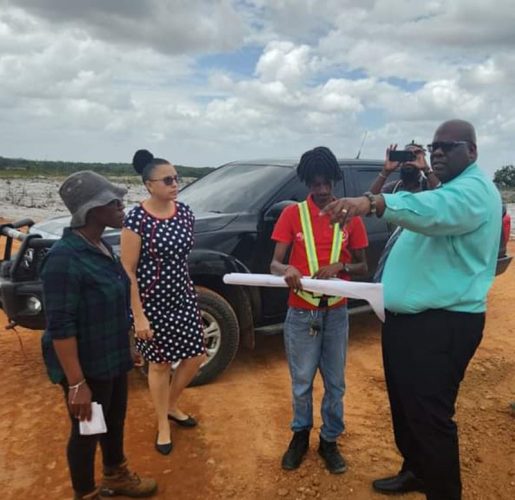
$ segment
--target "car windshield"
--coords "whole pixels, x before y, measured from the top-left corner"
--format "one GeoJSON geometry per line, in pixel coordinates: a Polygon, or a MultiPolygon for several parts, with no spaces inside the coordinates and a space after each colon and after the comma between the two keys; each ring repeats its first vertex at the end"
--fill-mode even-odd
{"type": "Polygon", "coordinates": [[[230,164],[221,167],[195,182],[185,187],[179,194],[179,200],[190,206],[195,213],[205,212],[224,213],[247,212],[261,205],[271,194],[271,186],[280,186],[292,173],[292,169],[282,166],[247,164],[230,164]]]}

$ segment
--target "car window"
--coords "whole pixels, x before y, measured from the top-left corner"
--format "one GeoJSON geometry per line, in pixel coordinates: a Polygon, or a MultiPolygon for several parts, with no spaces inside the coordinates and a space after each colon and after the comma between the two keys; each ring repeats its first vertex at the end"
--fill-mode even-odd
{"type": "MultiPolygon", "coordinates": [[[[372,169],[357,169],[356,182],[357,194],[360,194],[370,190],[372,184],[376,178],[379,172],[378,168],[372,169]]],[[[389,175],[387,180],[386,180],[385,184],[399,179],[399,174],[395,171],[389,175]]]]}
{"type": "Polygon", "coordinates": [[[248,212],[260,208],[266,199],[269,198],[271,189],[278,187],[291,175],[291,168],[283,166],[247,164],[230,164],[221,167],[195,182],[185,187],[179,194],[179,200],[190,206],[194,213],[208,212],[223,213],[248,212]]]}
{"type": "MultiPolygon", "coordinates": [[[[280,191],[272,200],[273,203],[286,200],[291,200],[297,202],[303,201],[307,199],[309,192],[309,188],[304,183],[300,181],[296,175],[280,190],[280,191]]],[[[344,187],[343,180],[340,180],[335,183],[333,190],[334,195],[339,198],[344,196],[344,187]]]]}
{"type": "MultiPolygon", "coordinates": [[[[353,188],[353,194],[350,196],[360,196],[365,192],[370,190],[371,185],[376,178],[380,170],[380,166],[364,165],[362,167],[352,168],[350,172],[350,178],[353,188]]],[[[388,233],[391,229],[382,218],[372,217],[365,217],[364,220],[369,236],[373,234],[388,233]]],[[[388,182],[398,179],[398,172],[394,172],[388,177],[388,182]]]]}
{"type": "Polygon", "coordinates": [[[276,203],[282,201],[289,200],[297,202],[300,202],[306,199],[309,191],[308,189],[295,175],[292,179],[288,181],[278,193],[274,195],[270,202],[263,208],[267,209],[269,204],[276,203]]]}

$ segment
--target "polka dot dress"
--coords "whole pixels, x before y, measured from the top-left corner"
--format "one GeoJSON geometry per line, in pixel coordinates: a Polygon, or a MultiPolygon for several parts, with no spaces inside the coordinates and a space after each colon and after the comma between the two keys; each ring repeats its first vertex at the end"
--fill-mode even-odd
{"type": "Polygon", "coordinates": [[[136,339],[136,348],[147,361],[157,363],[168,363],[204,354],[203,332],[196,293],[188,272],[187,259],[193,245],[193,229],[194,217],[191,208],[177,201],[175,214],[169,218],[158,218],[150,214],[141,206],[134,207],[125,218],[124,226],[139,235],[142,241],[139,263],[137,269],[137,278],[141,301],[145,314],[155,335],[151,341],[136,339]]]}

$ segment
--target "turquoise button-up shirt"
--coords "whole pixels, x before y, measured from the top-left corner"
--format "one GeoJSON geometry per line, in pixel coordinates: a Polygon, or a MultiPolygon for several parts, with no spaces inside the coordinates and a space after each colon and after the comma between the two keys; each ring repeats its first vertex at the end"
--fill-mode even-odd
{"type": "Polygon", "coordinates": [[[386,206],[383,218],[404,228],[387,259],[382,278],[384,289],[385,307],[392,312],[403,313],[416,313],[429,309],[440,309],[476,313],[486,311],[486,295],[494,279],[500,238],[502,205],[500,194],[494,184],[475,163],[468,166],[461,174],[438,189],[414,194],[407,192],[383,195],[386,206]]]}

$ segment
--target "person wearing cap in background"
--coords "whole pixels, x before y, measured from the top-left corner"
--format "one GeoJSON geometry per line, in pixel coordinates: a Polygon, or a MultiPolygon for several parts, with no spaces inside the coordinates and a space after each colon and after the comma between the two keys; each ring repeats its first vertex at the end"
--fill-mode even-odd
{"type": "Polygon", "coordinates": [[[387,193],[392,194],[401,191],[406,191],[414,193],[430,189],[434,189],[441,186],[441,182],[434,173],[433,169],[429,166],[425,160],[425,154],[426,150],[422,145],[416,144],[413,139],[412,142],[406,145],[405,149],[412,152],[421,159],[420,163],[412,162],[408,162],[402,163],[389,160],[389,152],[396,150],[397,145],[391,145],[386,152],[385,163],[383,168],[370,187],[370,192],[374,194],[387,193]],[[400,179],[386,183],[387,178],[398,168],[400,168],[400,179]]]}
{"type": "Polygon", "coordinates": [[[82,171],[70,175],[60,187],[59,194],[72,215],[69,227],[64,229],[62,238],[53,245],[42,264],[41,275],[47,324],[42,340],[43,356],[51,381],[62,385],[71,421],[71,431],[66,451],[75,499],[98,499],[106,496],[123,495],[131,497],[150,497],[158,490],[155,480],[142,478],[128,470],[123,440],[128,391],[127,373],[132,367],[129,339],[130,319],[130,287],[129,280],[118,258],[101,236],[106,227],[121,228],[124,220],[123,198],[127,190],[114,185],[102,176],[90,171],[82,171]],[[92,420],[92,402],[100,403],[108,432],[90,435],[81,435],[79,423],[92,420]],[[103,460],[103,477],[100,489],[95,485],[94,468],[95,454],[98,441],[101,447],[103,460]]]}
{"type": "Polygon", "coordinates": [[[366,230],[360,217],[353,218],[344,226],[332,226],[328,217],[319,215],[321,210],[334,199],[333,190],[337,182],[342,182],[342,174],[337,159],[327,147],[317,147],[303,154],[297,168],[297,177],[309,187],[309,194],[306,201],[286,207],[277,221],[272,236],[276,244],[270,268],[273,274],[283,276],[290,289],[287,314],[284,325],[284,337],[286,354],[292,382],[293,416],[291,427],[293,434],[290,444],[282,459],[282,469],[291,470],[299,467],[309,447],[309,436],[313,423],[313,409],[312,394],[314,377],[319,369],[324,382],[324,393],[321,409],[323,424],[320,431],[320,442],[318,450],[330,473],[343,473],[346,469],[346,463],[337,446],[337,439],[344,430],[344,417],[343,398],[345,390],[344,374],[348,336],[348,316],[346,299],[341,297],[315,296],[302,290],[300,279],[305,275],[321,279],[339,278],[344,280],[367,273],[365,249],[368,245],[366,230]],[[290,248],[291,252],[288,265],[283,263],[290,248]]]}

